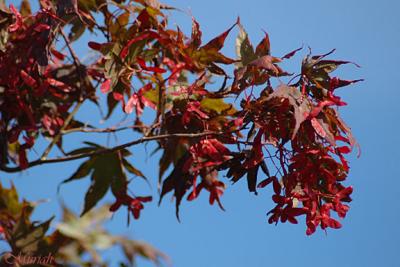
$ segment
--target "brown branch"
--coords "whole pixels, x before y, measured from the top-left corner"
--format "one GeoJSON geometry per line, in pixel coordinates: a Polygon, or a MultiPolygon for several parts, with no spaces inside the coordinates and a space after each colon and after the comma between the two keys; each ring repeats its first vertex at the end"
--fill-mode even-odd
{"type": "Polygon", "coordinates": [[[112,128],[97,129],[93,129],[82,127],[80,128],[74,128],[62,131],[63,134],[68,134],[76,132],[83,133],[111,133],[126,130],[128,129],[132,129],[133,127],[112,128]]]}
{"type": "Polygon", "coordinates": [[[279,149],[278,147],[279,157],[280,164],[284,174],[284,176],[287,176],[287,172],[285,166],[284,156],[283,154],[284,148],[283,144],[280,144],[279,149]]]}
{"type": "Polygon", "coordinates": [[[79,71],[81,65],[82,65],[79,59],[79,58],[72,47],[68,38],[64,32],[63,29],[60,29],[60,32],[64,40],[71,55],[73,59],[75,66],[77,67],[77,71],[79,71]]]}
{"type": "Polygon", "coordinates": [[[62,131],[63,134],[67,134],[76,132],[83,133],[110,133],[122,131],[132,129],[145,129],[150,127],[148,126],[144,126],[132,125],[134,126],[129,126],[117,128],[118,127],[112,127],[100,129],[94,128],[95,129],[84,127],[74,128],[62,131]]]}
{"type": "MultiPolygon", "coordinates": [[[[111,148],[107,148],[95,150],[90,152],[73,155],[68,156],[64,157],[49,159],[39,159],[29,162],[27,169],[35,166],[48,164],[53,163],[57,163],[71,161],[83,158],[99,155],[106,153],[118,151],[135,145],[150,141],[172,138],[179,138],[183,137],[190,138],[194,138],[203,137],[209,135],[213,135],[211,136],[226,134],[225,132],[205,132],[201,133],[183,133],[167,134],[145,137],[117,146],[111,148]]],[[[21,166],[14,167],[0,166],[0,170],[11,173],[22,171],[21,166]]]]}

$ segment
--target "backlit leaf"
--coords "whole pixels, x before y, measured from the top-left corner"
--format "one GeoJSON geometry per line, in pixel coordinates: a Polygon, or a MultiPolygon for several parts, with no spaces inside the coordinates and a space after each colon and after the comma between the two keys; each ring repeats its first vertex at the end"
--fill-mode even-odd
{"type": "Polygon", "coordinates": [[[265,31],[265,36],[257,46],[255,51],[256,55],[260,57],[268,55],[270,55],[270,49],[271,51],[270,44],[269,36],[265,31]]]}
{"type": "Polygon", "coordinates": [[[213,111],[217,113],[218,114],[233,114],[235,111],[235,109],[231,104],[225,103],[223,99],[221,98],[204,98],[200,103],[201,108],[204,110],[209,111],[213,111]]]}
{"type": "Polygon", "coordinates": [[[241,61],[240,63],[236,63],[238,67],[243,66],[244,66],[248,64],[256,58],[252,44],[250,42],[247,32],[246,32],[241,24],[239,24],[239,33],[236,39],[236,54],[239,58],[241,61]]]}

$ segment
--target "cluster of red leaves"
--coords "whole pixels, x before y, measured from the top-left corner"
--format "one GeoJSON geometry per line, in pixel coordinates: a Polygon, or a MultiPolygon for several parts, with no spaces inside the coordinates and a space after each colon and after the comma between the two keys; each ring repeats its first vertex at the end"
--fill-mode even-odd
{"type": "Polygon", "coordinates": [[[275,223],[288,221],[292,223],[297,223],[296,216],[306,214],[307,234],[311,234],[315,232],[317,226],[320,225],[323,230],[328,227],[335,228],[340,228],[341,224],[330,215],[330,210],[336,211],[340,218],[344,218],[349,208],[349,207],[342,202],[350,202],[351,198],[349,196],[352,192],[352,187],[344,187],[340,182],[344,180],[346,176],[343,166],[322,150],[310,150],[298,152],[291,158],[291,162],[288,173],[282,177],[285,191],[284,193],[281,185],[276,177],[271,177],[261,182],[258,186],[261,189],[273,181],[274,194],[271,199],[276,203],[275,208],[270,211],[269,223],[275,223]],[[297,207],[297,202],[301,202],[303,207],[297,207]]]}
{"type": "MultiPolygon", "coordinates": [[[[73,5],[72,1],[50,8],[43,7],[38,14],[24,17],[12,7],[9,15],[10,25],[7,30],[11,37],[0,51],[0,87],[3,100],[0,104],[1,118],[1,133],[7,137],[7,143],[17,142],[21,132],[25,130],[24,143],[19,148],[17,161],[23,168],[28,165],[25,149],[31,148],[39,131],[51,137],[58,134],[65,123],[69,108],[75,103],[87,100],[95,101],[93,81],[99,85],[99,91],[107,96],[108,113],[104,119],[108,119],[117,106],[121,106],[123,112],[135,118],[133,128],[146,137],[158,137],[158,150],[162,151],[159,167],[159,181],[162,185],[160,201],[170,191],[176,199],[177,216],[181,201],[192,187],[187,199],[194,200],[204,188],[210,193],[209,204],[217,202],[222,209],[220,198],[226,185],[218,179],[218,174],[226,172],[226,176],[234,183],[246,176],[249,191],[254,192],[272,183],[274,191],[272,199],[276,205],[268,214],[270,223],[286,222],[297,223],[298,216],[306,215],[307,234],[312,234],[319,225],[322,229],[340,227],[340,223],[330,214],[333,210],[342,219],[350,207],[343,203],[351,201],[352,188],[343,185],[350,169],[344,156],[356,145],[349,129],[339,116],[338,108],[347,104],[334,93],[336,89],[359,81],[346,81],[329,75],[338,67],[352,62],[325,59],[333,52],[315,56],[307,55],[302,63],[301,73],[286,85],[280,81],[290,74],[280,67],[281,62],[292,58],[301,48],[280,57],[272,55],[268,33],[254,49],[239,19],[227,30],[203,45],[200,24],[193,18],[191,35],[187,36],[179,29],[169,29],[167,16],[162,12],[165,7],[156,1],[137,0],[129,2],[129,8],[120,7],[111,13],[105,4],[102,9],[80,10],[86,5],[73,5]],[[52,46],[63,25],[63,16],[69,13],[79,23],[70,30],[84,32],[85,28],[98,29],[107,39],[105,43],[89,42],[88,46],[99,53],[98,60],[88,67],[82,65],[70,51],[74,64],[57,64],[65,57],[52,46]],[[235,28],[240,28],[236,43],[237,59],[228,58],[221,51],[229,34],[235,28]],[[146,107],[155,112],[153,124],[147,125],[141,120],[146,107]],[[101,12],[105,18],[105,25],[98,25],[89,12],[101,12]],[[234,65],[234,74],[228,75],[221,65],[234,65]],[[212,87],[216,76],[222,84],[219,90],[212,87]],[[272,80],[278,78],[281,84],[274,89],[272,80]],[[259,183],[260,169],[267,178],[259,183]],[[164,179],[164,174],[171,166],[173,171],[164,179]],[[233,102],[241,99],[240,106],[233,102]],[[298,81],[290,83],[298,76],[298,81]]],[[[86,207],[92,208],[111,186],[117,199],[110,211],[116,211],[124,204],[136,219],[148,198],[127,196],[127,178],[124,170],[138,176],[145,176],[125,159],[130,153],[121,150],[101,156],[93,154],[95,150],[106,151],[92,142],[91,146],[77,151],[93,153],[79,157],[90,157],[69,180],[79,179],[89,174],[94,169],[92,177],[95,186],[88,191],[86,207]],[[104,171],[103,162],[109,162],[117,176],[104,171]],[[115,194],[123,188],[112,184],[124,185],[124,194],[115,194]]]]}
{"type": "Polygon", "coordinates": [[[209,167],[218,166],[227,160],[231,158],[230,156],[230,152],[221,142],[216,139],[204,139],[190,147],[189,151],[191,156],[185,163],[183,170],[185,172],[190,170],[193,173],[198,173],[202,169],[209,167]]]}
{"type": "MultiPolygon", "coordinates": [[[[338,228],[341,224],[330,216],[330,210],[335,210],[342,219],[349,208],[341,202],[350,201],[349,196],[341,197],[344,187],[341,183],[348,173],[348,166],[342,154],[350,152],[351,147],[335,145],[337,141],[345,141],[351,146],[355,145],[350,132],[339,117],[334,107],[346,105],[333,92],[337,88],[357,81],[345,81],[328,76],[337,66],[349,63],[345,61],[324,60],[325,55],[308,57],[304,60],[299,81],[292,86],[281,85],[275,91],[270,85],[270,78],[290,75],[277,64],[297,54],[299,48],[279,58],[271,55],[270,42],[267,33],[254,50],[239,21],[226,31],[202,46],[200,26],[194,19],[191,36],[186,42],[182,31],[165,30],[165,24],[149,14],[147,9],[142,9],[130,30],[132,34],[125,41],[118,57],[132,68],[122,70],[127,74],[116,77],[112,77],[112,70],[106,70],[105,76],[112,79],[112,90],[102,90],[113,94],[114,99],[121,102],[126,114],[136,110],[137,122],[145,106],[155,109],[163,121],[159,130],[164,133],[198,133],[206,131],[225,132],[217,138],[204,137],[194,141],[186,138],[159,141],[160,148],[164,150],[160,165],[160,177],[172,162],[176,167],[164,181],[160,198],[172,190],[176,198],[177,214],[181,200],[189,188],[193,187],[193,191],[188,195],[188,200],[194,200],[203,188],[210,192],[210,203],[218,202],[221,207],[220,198],[226,185],[218,180],[218,171],[228,169],[228,175],[234,183],[246,174],[250,191],[255,192],[259,167],[269,177],[259,185],[261,188],[273,181],[275,193],[273,197],[276,206],[270,213],[269,223],[286,222],[298,223],[296,217],[306,214],[307,234],[314,233],[316,226],[338,228]],[[246,95],[241,104],[242,110],[221,113],[217,111],[218,107],[208,108],[204,104],[209,99],[225,97],[231,95],[239,96],[243,91],[246,95]],[[233,83],[228,87],[223,86],[219,92],[213,92],[204,86],[209,82],[208,73],[228,77],[224,70],[217,65],[222,64],[236,64],[233,83]],[[239,60],[230,59],[219,52],[229,33],[237,24],[240,29],[239,60]],[[224,144],[237,144],[238,132],[248,125],[253,125],[245,142],[247,149],[239,148],[239,152],[231,153],[224,144]],[[130,79],[136,77],[151,82],[131,95],[132,86],[130,79]],[[189,85],[178,81],[186,71],[197,75],[196,81],[189,85]],[[280,179],[270,175],[265,158],[270,158],[280,175],[280,179]],[[255,87],[266,85],[259,97],[255,96],[255,87]],[[164,92],[160,92],[166,83],[169,87],[164,92]],[[123,94],[127,94],[129,99],[126,105],[123,94]],[[149,85],[157,80],[155,88],[149,85]],[[275,150],[275,155],[271,155],[269,150],[275,150]],[[157,54],[152,50],[157,46],[157,54]],[[339,158],[339,162],[335,160],[334,155],[339,158]],[[147,56],[150,50],[152,57],[147,56]],[[150,60],[154,65],[145,62],[150,60]],[[196,181],[200,175],[201,181],[196,181]]],[[[103,53],[99,67],[104,68],[110,60],[118,66],[119,61],[114,58],[116,45],[108,43],[92,45],[90,47],[103,53]]],[[[103,87],[109,88],[110,80],[104,80],[103,87]]]]}
{"type": "Polygon", "coordinates": [[[11,4],[8,13],[6,13],[4,23],[9,23],[6,44],[0,48],[0,79],[1,97],[0,110],[1,114],[0,133],[8,144],[18,144],[16,154],[12,159],[19,164],[21,168],[27,168],[27,156],[26,150],[32,147],[37,136],[40,131],[47,136],[53,136],[57,134],[64,123],[69,108],[83,95],[80,90],[73,86],[73,79],[70,75],[76,74],[76,67],[71,65],[62,65],[65,56],[53,47],[53,41],[55,37],[55,33],[59,20],[50,8],[43,8],[36,14],[23,17],[11,4]],[[61,73],[70,70],[68,77],[63,77],[61,73]]]}
{"type": "Polygon", "coordinates": [[[223,193],[225,187],[224,183],[217,179],[218,174],[215,168],[231,158],[230,152],[221,142],[216,139],[204,139],[189,148],[190,156],[186,161],[183,167],[183,172],[190,172],[194,176],[193,191],[188,196],[188,200],[192,200],[195,199],[203,188],[210,192],[209,203],[212,205],[216,200],[222,210],[223,208],[219,198],[223,193]],[[196,185],[196,178],[199,174],[202,177],[202,181],[196,185]]]}
{"type": "MultiPolygon", "coordinates": [[[[351,202],[352,187],[345,187],[342,183],[346,178],[349,171],[349,167],[344,155],[350,153],[355,142],[349,129],[339,117],[336,109],[331,107],[347,105],[333,92],[340,85],[347,85],[357,81],[344,81],[337,78],[330,78],[328,74],[331,70],[341,64],[351,63],[343,61],[323,60],[326,55],[311,57],[307,57],[303,63],[303,73],[298,84],[301,90],[292,87],[282,86],[271,94],[254,101],[256,105],[260,105],[258,109],[253,109],[252,116],[261,129],[265,142],[275,145],[278,164],[281,177],[280,182],[276,176],[269,177],[258,185],[260,189],[272,182],[274,190],[272,198],[276,205],[269,213],[269,223],[287,222],[297,223],[297,216],[306,214],[307,234],[309,235],[315,232],[318,225],[323,229],[329,228],[340,228],[342,224],[331,216],[331,211],[335,211],[339,218],[344,218],[349,208],[344,202],[351,202]],[[316,78],[322,76],[326,78],[327,88],[316,82],[316,78]],[[267,116],[262,116],[264,107],[269,111],[266,111],[267,116]],[[337,142],[345,143],[347,145],[341,145],[337,142]]],[[[259,140],[255,140],[254,144],[259,144],[259,140]]]]}
{"type": "MultiPolygon", "coordinates": [[[[188,195],[187,200],[191,201],[198,197],[200,193],[203,188],[207,190],[210,193],[209,200],[210,205],[213,205],[216,200],[218,204],[221,209],[224,210],[220,200],[220,195],[221,197],[223,193],[225,188],[225,184],[217,179],[215,173],[214,174],[214,175],[207,179],[203,179],[200,183],[196,185],[196,182],[194,182],[193,189],[193,191],[188,195]]],[[[206,177],[208,176],[203,176],[206,177]]]]}

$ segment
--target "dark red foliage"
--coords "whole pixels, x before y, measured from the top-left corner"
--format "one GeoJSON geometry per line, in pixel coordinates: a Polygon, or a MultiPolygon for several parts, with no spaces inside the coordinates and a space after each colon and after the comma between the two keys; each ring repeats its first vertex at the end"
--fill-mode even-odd
{"type": "Polygon", "coordinates": [[[12,34],[4,48],[0,52],[0,85],[3,90],[1,94],[2,100],[0,104],[1,120],[0,130],[2,135],[7,137],[9,145],[16,142],[23,136],[21,143],[18,149],[18,156],[12,159],[25,169],[28,163],[26,150],[33,146],[35,138],[40,131],[46,135],[53,136],[61,129],[65,118],[68,114],[67,110],[79,99],[80,95],[84,94],[81,90],[58,79],[57,74],[63,67],[55,61],[64,59],[64,55],[53,48],[50,50],[56,59],[52,58],[49,50],[55,37],[53,30],[58,24],[51,9],[43,9],[35,15],[31,16],[29,20],[23,20],[21,15],[11,4],[10,9],[14,16],[15,22],[7,28],[12,34]]]}
{"type": "Polygon", "coordinates": [[[219,176],[225,175],[233,184],[246,177],[249,191],[255,193],[272,183],[274,208],[267,213],[269,223],[288,222],[297,224],[299,216],[304,215],[308,234],[314,233],[317,228],[340,228],[341,224],[332,213],[343,219],[348,211],[352,187],[345,185],[350,168],[345,156],[351,152],[356,143],[349,128],[339,116],[338,108],[347,105],[337,93],[337,89],[360,81],[331,77],[331,73],[344,64],[355,64],[348,61],[327,59],[334,51],[321,55],[308,55],[303,59],[300,73],[284,83],[290,73],[282,69],[282,62],[291,58],[303,49],[296,49],[280,57],[272,56],[270,39],[267,33],[254,49],[249,37],[238,19],[232,26],[206,43],[202,39],[200,24],[193,18],[191,36],[186,36],[179,28],[169,27],[167,17],[163,12],[166,7],[155,1],[140,0],[120,3],[110,12],[105,3],[95,8],[77,1],[61,2],[54,6],[51,1],[41,1],[40,12],[28,15],[12,6],[0,13],[0,37],[7,36],[5,41],[0,40],[0,144],[3,148],[0,167],[9,172],[43,164],[87,158],[67,182],[89,176],[92,182],[86,195],[84,213],[90,210],[111,189],[117,200],[109,209],[113,212],[125,205],[136,220],[145,203],[152,197],[132,197],[128,195],[129,174],[146,179],[145,175],[130,163],[128,147],[152,141],[157,142],[157,150],[162,153],[159,164],[160,201],[169,192],[175,197],[177,217],[182,199],[195,200],[203,189],[209,192],[209,204],[217,203],[223,209],[220,199],[225,189],[225,184],[219,176]],[[88,132],[107,133],[132,129],[142,137],[111,149],[86,140],[86,146],[68,153],[63,148],[63,136],[71,132],[88,132]],[[122,128],[118,126],[102,129],[78,122],[76,113],[80,106],[89,101],[100,106],[102,97],[106,98],[108,112],[102,116],[106,121],[118,107],[132,124],[122,128]],[[96,56],[90,64],[84,65],[70,44],[86,32],[103,35],[106,41],[100,44],[93,39],[86,44],[96,56]],[[52,139],[49,146],[38,160],[30,160],[29,151],[40,136],[52,139]],[[221,53],[227,38],[236,29],[240,29],[236,44],[237,58],[233,59],[221,53]],[[46,159],[55,144],[66,157],[46,159]],[[143,118],[147,108],[153,119],[143,118]],[[104,17],[104,22],[97,21],[97,17],[104,17]]]}

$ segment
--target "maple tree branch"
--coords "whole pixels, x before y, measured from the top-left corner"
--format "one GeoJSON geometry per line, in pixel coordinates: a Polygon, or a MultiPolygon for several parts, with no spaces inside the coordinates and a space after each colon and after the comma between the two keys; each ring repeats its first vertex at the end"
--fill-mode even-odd
{"type": "MultiPolygon", "coordinates": [[[[73,58],[73,62],[76,68],[77,73],[79,77],[81,87],[82,85],[83,87],[85,83],[84,81],[84,77],[82,76],[81,67],[85,67],[84,66],[79,59],[79,58],[73,48],[68,38],[63,30],[64,29],[60,29],[60,32],[72,57],[73,58]]],[[[82,89],[79,97],[79,101],[83,102],[82,95],[82,89]]]]}
{"type": "MultiPolygon", "coordinates": [[[[53,163],[57,163],[76,160],[79,159],[94,156],[117,151],[139,144],[150,141],[172,138],[179,138],[183,137],[190,138],[194,138],[203,137],[209,135],[215,136],[218,135],[226,134],[226,132],[203,132],[201,133],[183,133],[165,134],[153,136],[143,137],[124,144],[120,145],[110,148],[106,148],[95,150],[85,153],[77,154],[64,157],[49,159],[39,159],[29,162],[26,169],[31,167],[53,163]]],[[[13,167],[1,166],[0,164],[0,170],[6,172],[11,173],[18,172],[24,170],[19,166],[13,167]]]]}
{"type": "Polygon", "coordinates": [[[69,130],[64,130],[63,129],[62,134],[67,134],[76,132],[85,133],[110,133],[127,130],[129,129],[138,128],[134,126],[133,127],[131,126],[129,127],[125,127],[117,128],[113,127],[101,129],[93,129],[84,127],[68,129],[69,130]]]}
{"type": "Polygon", "coordinates": [[[279,159],[280,163],[284,176],[287,176],[287,171],[285,167],[285,164],[283,151],[284,149],[283,145],[282,143],[279,147],[277,152],[279,152],[279,159]]]}
{"type": "Polygon", "coordinates": [[[127,126],[123,127],[113,126],[106,128],[90,128],[86,126],[68,129],[62,131],[62,134],[66,135],[67,134],[79,132],[80,133],[113,133],[131,129],[137,129],[146,130],[151,128],[150,126],[142,125],[144,126],[138,125],[133,125],[131,126],[127,126]]]}
{"type": "Polygon", "coordinates": [[[72,47],[68,38],[65,34],[63,30],[64,29],[60,29],[60,32],[63,38],[70,53],[73,59],[74,63],[77,68],[78,72],[79,71],[79,67],[82,65],[79,59],[79,58],[72,47]]]}

